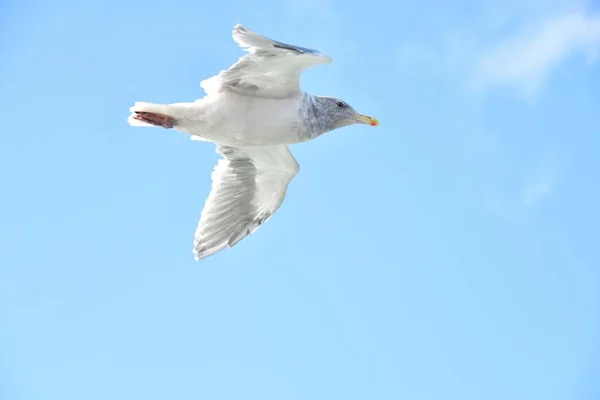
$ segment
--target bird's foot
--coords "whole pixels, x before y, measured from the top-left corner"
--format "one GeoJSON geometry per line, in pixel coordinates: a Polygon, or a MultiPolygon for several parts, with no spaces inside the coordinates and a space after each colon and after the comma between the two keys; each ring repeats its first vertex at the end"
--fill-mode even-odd
{"type": "Polygon", "coordinates": [[[133,117],[134,119],[156,126],[160,126],[167,129],[173,128],[175,124],[175,119],[171,117],[166,115],[149,112],[135,111],[133,117]]]}

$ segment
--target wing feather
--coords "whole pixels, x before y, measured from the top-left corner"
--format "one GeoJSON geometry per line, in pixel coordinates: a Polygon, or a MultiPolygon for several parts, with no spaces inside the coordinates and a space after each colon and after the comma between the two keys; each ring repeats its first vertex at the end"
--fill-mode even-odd
{"type": "Polygon", "coordinates": [[[281,205],[285,197],[288,184],[298,172],[299,165],[286,146],[240,148],[225,146],[217,146],[217,151],[223,158],[217,164],[212,174],[212,189],[203,208],[195,235],[193,251],[197,260],[207,257],[227,247],[231,247],[255,231],[263,223],[273,215],[281,205]]]}
{"type": "Polygon", "coordinates": [[[200,85],[207,94],[217,93],[227,89],[252,96],[275,98],[288,98],[301,93],[299,81],[301,73],[307,68],[314,65],[328,63],[332,61],[330,57],[316,50],[279,42],[258,34],[238,24],[234,27],[232,35],[235,42],[249,53],[241,58],[227,70],[223,70],[217,75],[202,81],[200,85]]]}

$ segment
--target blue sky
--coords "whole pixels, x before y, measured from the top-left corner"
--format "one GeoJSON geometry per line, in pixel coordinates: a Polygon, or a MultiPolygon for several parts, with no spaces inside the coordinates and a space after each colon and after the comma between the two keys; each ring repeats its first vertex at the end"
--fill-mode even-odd
{"type": "Polygon", "coordinates": [[[97,2],[8,0],[0,5],[0,99],[2,143],[0,147],[0,398],[9,400],[182,399],[544,399],[598,399],[600,358],[600,256],[597,246],[599,214],[600,6],[577,0],[370,2],[328,0],[244,2],[153,1],[97,2]],[[172,131],[128,127],[128,106],[138,100],[163,103],[193,100],[203,95],[198,83],[234,62],[242,53],[230,38],[231,27],[238,22],[276,39],[322,50],[335,62],[306,71],[301,82],[307,91],[341,97],[361,112],[379,117],[381,127],[352,126],[291,148],[301,167],[280,210],[267,224],[237,246],[196,263],[191,252],[194,230],[210,186],[210,172],[218,159],[213,146],[172,131]]]}

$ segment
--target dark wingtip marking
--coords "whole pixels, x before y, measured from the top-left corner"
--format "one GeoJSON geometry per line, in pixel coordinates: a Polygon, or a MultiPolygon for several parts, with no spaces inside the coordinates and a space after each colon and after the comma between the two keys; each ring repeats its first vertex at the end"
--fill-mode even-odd
{"type": "Polygon", "coordinates": [[[272,45],[274,46],[273,47],[279,48],[292,51],[300,54],[304,54],[306,52],[296,47],[291,46],[283,44],[277,43],[272,45]]]}

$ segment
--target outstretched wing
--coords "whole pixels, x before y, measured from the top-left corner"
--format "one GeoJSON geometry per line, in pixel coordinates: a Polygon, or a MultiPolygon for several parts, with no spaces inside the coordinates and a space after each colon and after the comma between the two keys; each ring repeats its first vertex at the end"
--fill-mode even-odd
{"type": "Polygon", "coordinates": [[[227,247],[231,247],[247,236],[251,234],[263,223],[272,216],[282,203],[285,197],[288,184],[298,172],[299,166],[287,146],[238,148],[225,146],[217,146],[217,152],[223,156],[212,173],[212,189],[205,203],[195,235],[193,251],[197,260],[207,257],[227,247]]]}
{"type": "Polygon", "coordinates": [[[216,93],[228,89],[252,96],[275,98],[288,98],[300,93],[299,77],[304,70],[313,65],[329,63],[333,60],[319,51],[276,41],[251,31],[238,24],[233,29],[233,40],[250,53],[241,58],[227,70],[223,70],[217,75],[202,81],[200,85],[207,94],[216,93]]]}

